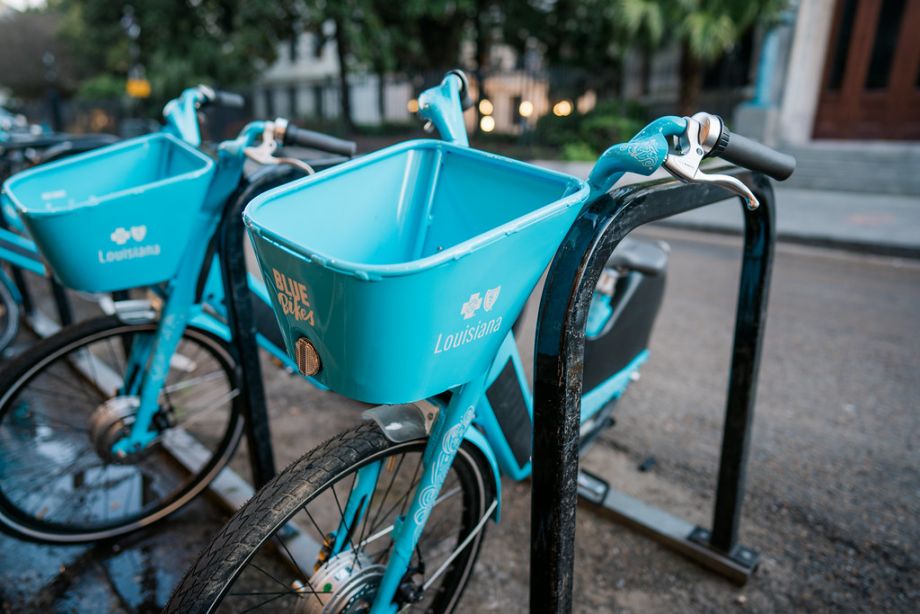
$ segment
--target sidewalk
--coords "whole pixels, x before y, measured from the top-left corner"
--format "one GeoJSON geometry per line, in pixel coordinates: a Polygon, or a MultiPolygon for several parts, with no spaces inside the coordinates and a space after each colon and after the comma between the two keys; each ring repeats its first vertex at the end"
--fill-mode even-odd
{"type": "MultiPolygon", "coordinates": [[[[915,258],[920,258],[920,198],[912,196],[785,188],[779,183],[774,183],[777,200],[777,230],[779,240],[806,244],[832,247],[868,253],[915,258]]],[[[688,212],[658,223],[660,224],[723,233],[741,233],[743,220],[740,205],[735,198],[703,208],[688,212]]],[[[589,163],[574,163],[554,161],[534,161],[534,163],[585,178],[593,165],[589,163]]],[[[644,180],[641,176],[627,175],[618,185],[644,180]]],[[[660,170],[652,178],[667,178],[667,174],[660,170]]]]}

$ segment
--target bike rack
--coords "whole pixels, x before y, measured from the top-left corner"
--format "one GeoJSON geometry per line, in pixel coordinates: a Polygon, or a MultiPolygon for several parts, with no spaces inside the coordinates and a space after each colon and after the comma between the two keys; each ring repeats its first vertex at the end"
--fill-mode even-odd
{"type": "MultiPolygon", "coordinates": [[[[227,322],[232,338],[232,344],[241,372],[241,394],[243,401],[247,445],[255,489],[260,488],[275,476],[276,471],[270,434],[264,387],[259,359],[260,352],[256,337],[257,332],[243,246],[246,239],[242,213],[246,205],[259,193],[303,176],[302,170],[284,165],[264,168],[259,177],[232,197],[231,209],[225,214],[217,233],[217,253],[221,266],[227,322]]],[[[332,157],[310,161],[313,168],[318,171],[342,162],[342,158],[332,157]]]]}
{"type": "MultiPolygon", "coordinates": [[[[260,362],[255,320],[253,313],[244,251],[245,231],[242,214],[246,205],[257,193],[255,184],[251,183],[234,196],[228,212],[224,215],[217,233],[217,253],[221,268],[227,323],[231,336],[231,342],[240,370],[241,389],[247,446],[255,489],[259,489],[274,477],[276,473],[260,362]]],[[[269,184],[278,185],[290,178],[290,169],[286,167],[275,167],[265,171],[274,174],[265,183],[259,183],[259,191],[267,189],[269,184]]]]}
{"type": "Polygon", "coordinates": [[[757,379],[767,307],[768,292],[774,247],[775,205],[772,187],[764,176],[734,167],[719,171],[736,176],[751,188],[761,204],[755,211],[744,210],[744,246],[717,487],[711,532],[615,490],[592,488],[593,475],[578,472],[579,432],[586,317],[599,275],[619,242],[638,226],[727,199],[726,190],[707,184],[682,184],[673,180],[625,186],[589,205],[576,220],[550,266],[542,296],[536,331],[534,393],[534,421],[530,593],[531,612],[568,613],[572,608],[576,504],[579,495],[620,521],[737,583],[744,584],[759,564],[759,553],[737,543],[737,537],[743,499],[757,379]]]}

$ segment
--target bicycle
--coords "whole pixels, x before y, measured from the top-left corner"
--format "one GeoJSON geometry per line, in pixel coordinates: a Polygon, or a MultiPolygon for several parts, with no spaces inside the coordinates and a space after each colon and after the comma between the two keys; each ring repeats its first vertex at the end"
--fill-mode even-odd
{"type": "MultiPolygon", "coordinates": [[[[365,412],[367,422],[334,438],[290,465],[233,516],[186,573],[165,611],[198,612],[293,608],[300,612],[454,611],[471,574],[489,521],[501,519],[501,475],[520,481],[530,473],[530,397],[511,326],[584,204],[603,196],[625,171],[648,175],[662,167],[684,181],[705,181],[725,186],[754,209],[758,201],[745,185],[733,177],[700,172],[703,157],[716,156],[784,180],[794,169],[794,159],[730,133],[718,117],[707,114],[656,119],[628,142],[611,147],[600,157],[587,181],[467,148],[461,113],[462,80],[450,73],[440,86],[419,97],[421,112],[451,142],[417,141],[397,145],[263,194],[247,206],[245,218],[263,273],[280,295],[273,303],[287,347],[302,369],[342,395],[380,406],[365,412]],[[313,541],[293,550],[283,538],[293,525],[308,527],[313,541]],[[346,203],[336,216],[326,215],[321,203],[330,200],[346,203]],[[516,398],[523,398],[524,412],[507,411],[516,398]],[[345,227],[361,242],[338,240],[345,227]],[[377,188],[372,194],[355,187],[372,181],[377,188]]],[[[605,404],[621,395],[644,358],[644,353],[586,393],[582,405],[583,436],[589,435],[605,404]]]]}
{"type": "MultiPolygon", "coordinates": [[[[231,458],[242,433],[239,369],[230,350],[220,266],[214,253],[215,239],[230,212],[263,189],[338,162],[354,153],[355,144],[298,128],[284,120],[251,122],[236,138],[219,144],[215,161],[191,145],[199,133],[195,115],[203,90],[192,88],[175,103],[190,112],[175,124],[183,139],[166,132],[141,137],[21,173],[6,183],[7,193],[59,280],[70,288],[88,292],[107,292],[136,287],[152,287],[154,299],[115,301],[114,314],[86,320],[41,341],[12,360],[0,374],[0,528],[22,538],[50,543],[81,543],[120,536],[166,518],[200,494],[231,458]],[[279,143],[313,148],[340,156],[307,163],[276,155],[279,143]],[[198,468],[189,475],[175,464],[170,452],[191,447],[198,468]],[[245,176],[243,172],[246,159],[270,168],[245,176]]],[[[260,345],[291,368],[295,364],[272,341],[277,332],[257,336],[260,345]]],[[[272,317],[264,285],[252,276],[248,282],[254,299],[272,317]]]]}
{"type": "MultiPolygon", "coordinates": [[[[47,278],[47,272],[32,242],[22,237],[23,229],[15,213],[4,207],[0,219],[0,263],[7,263],[10,268],[10,273],[0,266],[0,356],[18,334],[20,319],[26,314],[32,314],[33,310],[26,286],[24,271],[47,278]]],[[[116,140],[114,136],[105,134],[74,135],[59,133],[33,132],[26,126],[18,126],[12,121],[6,122],[0,121],[0,181],[26,168],[53,161],[110,144],[116,140]]],[[[57,304],[58,318],[62,324],[70,324],[70,307],[63,290],[54,280],[50,279],[52,293],[57,304]]]]}
{"type": "MultiPolygon", "coordinates": [[[[59,323],[62,327],[73,323],[70,307],[63,289],[49,273],[34,242],[28,238],[28,231],[20,217],[8,199],[3,199],[0,223],[0,264],[5,263],[11,268],[9,274],[0,265],[0,355],[17,336],[22,316],[34,313],[23,272],[48,278],[57,307],[59,323]]],[[[4,180],[26,169],[57,161],[115,143],[118,139],[114,135],[102,134],[72,135],[64,133],[34,133],[28,130],[0,130],[0,179],[4,180]]],[[[176,98],[166,103],[163,110],[164,124],[161,132],[174,135],[195,147],[202,147],[201,130],[198,114],[211,106],[242,108],[244,101],[239,95],[215,90],[207,86],[200,85],[185,90],[176,98]]],[[[45,323],[38,323],[45,329],[49,328],[45,323]]]]}

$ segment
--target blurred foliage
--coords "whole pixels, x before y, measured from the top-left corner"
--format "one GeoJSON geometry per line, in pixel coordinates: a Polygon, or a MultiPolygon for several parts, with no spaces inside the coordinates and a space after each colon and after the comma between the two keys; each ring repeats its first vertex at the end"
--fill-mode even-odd
{"type": "Polygon", "coordinates": [[[622,78],[623,60],[628,49],[636,48],[648,56],[663,44],[677,43],[682,47],[680,104],[683,109],[693,108],[699,93],[704,68],[734,46],[749,28],[768,23],[790,4],[788,0],[560,0],[521,0],[501,3],[504,10],[503,32],[505,40],[522,52],[538,40],[546,60],[553,69],[551,86],[557,97],[571,97],[588,89],[594,89],[600,98],[617,97],[622,78]]]}
{"type": "Polygon", "coordinates": [[[589,145],[581,141],[567,143],[562,147],[560,158],[565,161],[586,162],[593,162],[597,160],[599,154],[589,145]]]}
{"type": "Polygon", "coordinates": [[[614,97],[618,91],[622,78],[622,62],[631,41],[620,20],[616,0],[559,0],[552,2],[541,0],[519,0],[501,3],[504,15],[502,22],[504,39],[521,53],[533,48],[534,41],[539,41],[539,47],[549,67],[553,68],[551,86],[555,97],[574,97],[589,89],[595,90],[600,97],[614,97]]]}
{"type": "Polygon", "coordinates": [[[671,0],[664,2],[657,0],[614,0],[628,39],[644,49],[650,49],[667,42],[677,42],[681,48],[679,106],[681,113],[689,114],[696,110],[704,68],[732,48],[750,28],[760,25],[770,25],[790,4],[789,0],[671,0]]]}
{"type": "MultiPolygon", "coordinates": [[[[693,111],[701,88],[704,69],[728,51],[753,27],[767,24],[788,6],[790,0],[431,0],[273,0],[269,1],[227,0],[50,0],[29,27],[3,38],[10,52],[27,43],[30,36],[47,47],[55,29],[61,35],[54,40],[68,59],[67,78],[60,81],[65,90],[79,88],[80,97],[118,96],[131,69],[143,65],[154,95],[144,103],[147,111],[155,115],[164,101],[190,85],[204,83],[231,89],[245,87],[276,59],[278,48],[306,31],[315,35],[320,46],[335,42],[339,68],[340,130],[353,130],[349,76],[356,72],[410,77],[416,92],[438,81],[446,70],[464,64],[479,83],[502,68],[491,48],[506,43],[518,52],[516,67],[549,75],[551,100],[572,99],[592,90],[601,104],[591,113],[563,118],[542,118],[536,135],[577,157],[631,134],[637,114],[632,109],[603,103],[620,99],[625,58],[632,49],[641,52],[642,92],[647,94],[652,55],[664,46],[680,45],[680,111],[693,111]],[[133,42],[129,32],[136,23],[133,42]]],[[[32,78],[31,84],[13,87],[34,96],[43,83],[32,78]]],[[[20,59],[24,66],[42,54],[34,44],[20,59]]]]}
{"type": "Polygon", "coordinates": [[[124,4],[107,0],[50,0],[48,9],[61,15],[60,32],[84,72],[96,76],[96,86],[105,83],[105,75],[124,79],[136,62],[142,64],[151,83],[153,93],[148,105],[158,109],[162,103],[190,85],[205,83],[223,87],[243,86],[252,80],[259,69],[275,61],[278,42],[289,36],[292,20],[291,2],[252,2],[245,0],[136,0],[124,4]],[[128,35],[128,14],[138,27],[135,46],[128,35]]]}
{"type": "Polygon", "coordinates": [[[534,137],[541,144],[558,148],[566,159],[575,160],[593,160],[611,145],[629,139],[644,126],[648,118],[645,109],[638,104],[609,101],[600,103],[589,112],[582,114],[576,112],[564,117],[548,114],[540,118],[535,126],[534,137]]]}
{"type": "Polygon", "coordinates": [[[77,91],[77,97],[86,100],[97,100],[118,99],[124,94],[126,85],[126,77],[114,75],[109,73],[102,73],[86,79],[80,85],[77,91]]]}
{"type": "Polygon", "coordinates": [[[0,55],[0,87],[9,88],[15,95],[25,98],[36,98],[42,96],[52,84],[67,93],[72,92],[83,74],[73,63],[71,50],[57,35],[60,24],[60,16],[52,12],[33,11],[19,13],[11,11],[0,18],[0,39],[4,47],[0,55]]]}
{"type": "Polygon", "coordinates": [[[434,77],[458,65],[468,23],[476,15],[477,2],[473,0],[404,0],[400,2],[389,0],[305,0],[300,6],[300,17],[304,27],[325,39],[330,38],[335,41],[339,60],[339,73],[340,90],[346,94],[340,97],[341,115],[347,125],[352,126],[350,93],[343,86],[351,72],[363,70],[382,75],[396,71],[419,78],[417,86],[427,86],[434,83],[434,77]],[[334,25],[333,35],[327,36],[325,26],[330,22],[334,25]]]}

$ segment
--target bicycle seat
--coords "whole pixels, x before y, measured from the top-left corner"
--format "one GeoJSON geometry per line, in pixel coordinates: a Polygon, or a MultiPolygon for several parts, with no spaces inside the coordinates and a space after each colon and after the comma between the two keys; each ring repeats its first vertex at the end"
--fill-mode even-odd
{"type": "Polygon", "coordinates": [[[667,265],[669,246],[662,241],[654,241],[629,238],[625,238],[617,247],[608,261],[607,266],[619,269],[631,269],[650,276],[655,276],[663,273],[667,265]]]}

